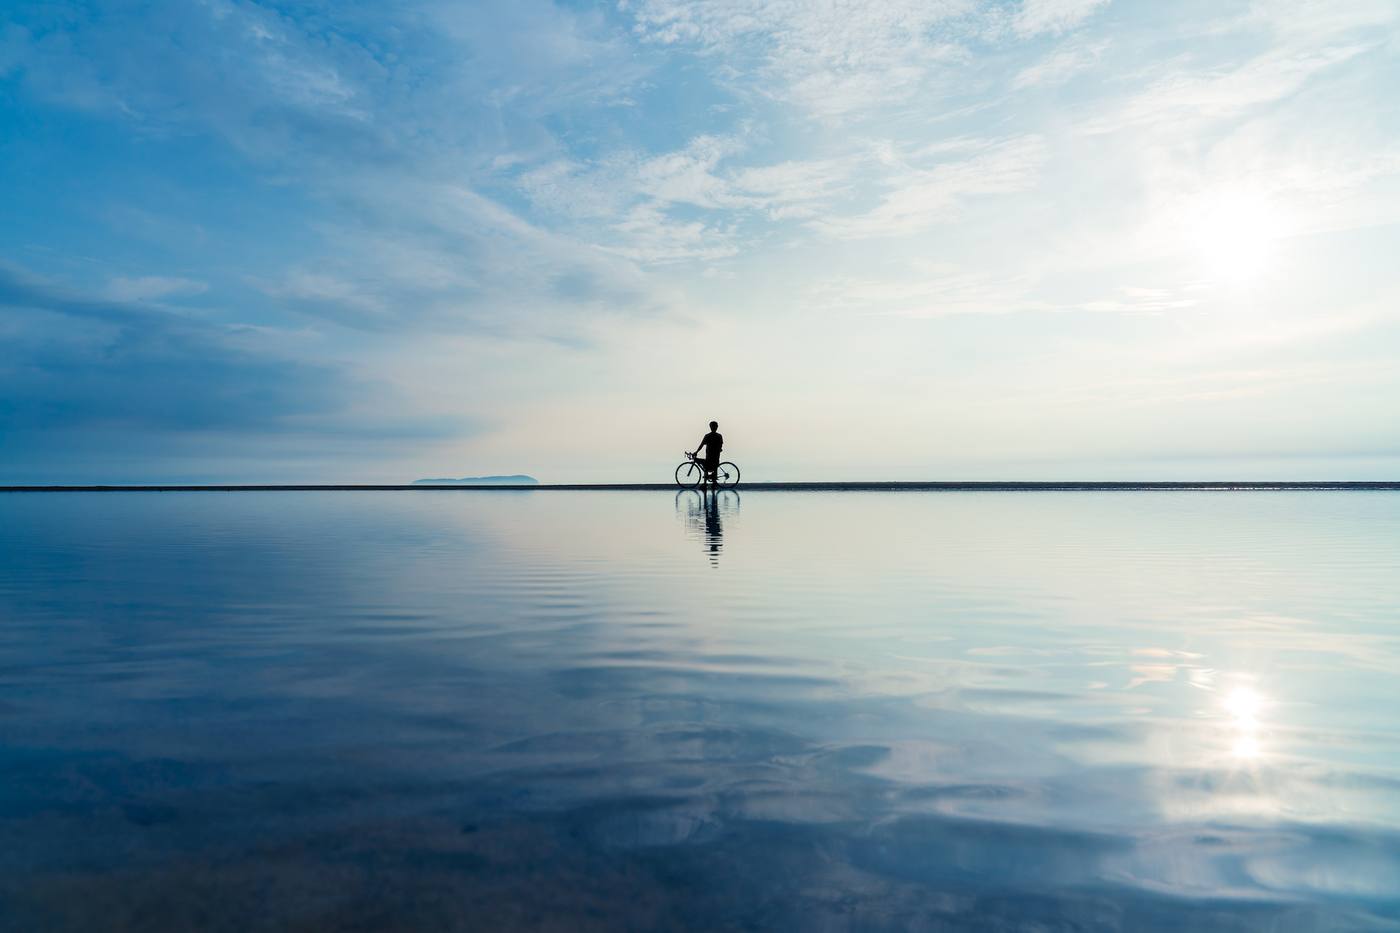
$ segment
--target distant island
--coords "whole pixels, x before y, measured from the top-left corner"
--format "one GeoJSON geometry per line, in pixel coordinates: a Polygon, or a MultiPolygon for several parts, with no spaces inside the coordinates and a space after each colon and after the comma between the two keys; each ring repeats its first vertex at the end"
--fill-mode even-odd
{"type": "Polygon", "coordinates": [[[528,475],[500,475],[498,476],[487,476],[452,478],[431,478],[414,480],[413,485],[538,485],[538,480],[528,475]]]}

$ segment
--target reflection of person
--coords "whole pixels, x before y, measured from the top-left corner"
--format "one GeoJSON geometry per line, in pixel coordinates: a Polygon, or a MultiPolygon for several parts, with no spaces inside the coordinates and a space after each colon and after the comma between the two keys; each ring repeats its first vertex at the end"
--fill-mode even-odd
{"type": "Polygon", "coordinates": [[[707,479],[713,480],[718,467],[723,446],[723,436],[717,432],[718,424],[715,420],[709,423],[710,431],[703,438],[692,455],[698,459],[700,448],[705,448],[705,457],[701,460],[707,479]]]}
{"type": "Polygon", "coordinates": [[[716,564],[721,547],[722,537],[722,530],[719,506],[719,493],[706,493],[704,507],[704,518],[705,538],[709,545],[709,552],[712,565],[716,564]]]}
{"type": "Polygon", "coordinates": [[[723,521],[738,512],[740,501],[738,492],[731,490],[708,490],[686,489],[678,492],[676,496],[677,514],[683,516],[688,527],[706,549],[712,566],[716,566],[723,546],[723,521]],[[682,500],[685,504],[682,514],[682,500]]]}

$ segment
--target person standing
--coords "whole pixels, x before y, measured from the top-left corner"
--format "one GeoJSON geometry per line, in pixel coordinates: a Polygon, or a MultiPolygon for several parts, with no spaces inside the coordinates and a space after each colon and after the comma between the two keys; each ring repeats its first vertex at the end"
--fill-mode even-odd
{"type": "Polygon", "coordinates": [[[699,452],[702,447],[705,451],[705,456],[701,461],[707,480],[714,481],[716,472],[718,468],[723,447],[723,437],[718,431],[718,424],[715,420],[709,423],[709,430],[691,456],[700,461],[699,452]]]}

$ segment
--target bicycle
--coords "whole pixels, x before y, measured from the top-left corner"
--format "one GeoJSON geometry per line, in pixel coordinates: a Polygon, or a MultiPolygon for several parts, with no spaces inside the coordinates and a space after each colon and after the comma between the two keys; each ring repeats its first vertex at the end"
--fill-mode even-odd
{"type": "Polygon", "coordinates": [[[740,477],[740,471],[736,464],[726,461],[719,463],[713,476],[707,477],[706,472],[701,462],[696,460],[693,453],[687,452],[685,461],[676,467],[675,478],[677,485],[686,488],[695,488],[707,481],[711,486],[721,488],[732,488],[738,485],[740,477]]]}

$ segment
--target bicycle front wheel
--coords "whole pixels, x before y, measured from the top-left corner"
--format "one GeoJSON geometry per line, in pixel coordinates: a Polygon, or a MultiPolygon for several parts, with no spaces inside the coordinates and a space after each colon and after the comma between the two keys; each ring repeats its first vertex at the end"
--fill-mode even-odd
{"type": "Polygon", "coordinates": [[[677,467],[675,473],[675,481],[680,487],[691,488],[698,486],[704,478],[704,470],[697,462],[688,460],[677,467]]]}
{"type": "Polygon", "coordinates": [[[740,477],[740,471],[736,464],[729,462],[721,462],[716,471],[716,484],[721,487],[726,488],[731,488],[738,485],[740,477]]]}

